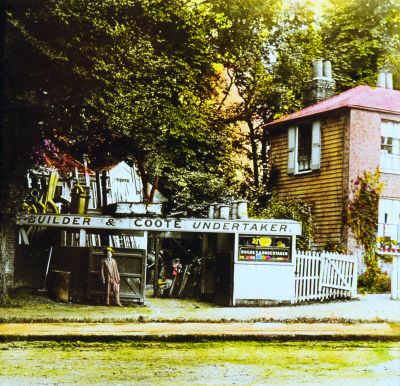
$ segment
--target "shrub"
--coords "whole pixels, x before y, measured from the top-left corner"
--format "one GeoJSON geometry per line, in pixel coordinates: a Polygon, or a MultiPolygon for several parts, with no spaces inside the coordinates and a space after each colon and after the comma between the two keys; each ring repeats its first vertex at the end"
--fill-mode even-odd
{"type": "Polygon", "coordinates": [[[341,245],[338,241],[330,239],[330,240],[327,241],[322,250],[327,252],[331,252],[335,253],[344,254],[347,252],[347,249],[341,245]]]}
{"type": "Polygon", "coordinates": [[[288,195],[274,195],[269,202],[266,208],[261,208],[256,205],[251,203],[249,206],[249,215],[254,218],[266,218],[287,219],[301,222],[302,226],[302,236],[297,236],[296,243],[297,249],[305,250],[309,250],[311,241],[313,239],[314,229],[312,213],[311,207],[306,203],[299,201],[288,195]]]}
{"type": "Polygon", "coordinates": [[[388,276],[386,272],[382,272],[378,266],[374,268],[370,267],[358,277],[358,293],[386,293],[391,291],[391,280],[389,276],[388,276]]]}

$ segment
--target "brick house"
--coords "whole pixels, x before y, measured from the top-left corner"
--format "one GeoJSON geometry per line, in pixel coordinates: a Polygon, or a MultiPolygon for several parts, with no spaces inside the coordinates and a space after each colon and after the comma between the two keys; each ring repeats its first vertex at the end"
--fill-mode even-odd
{"type": "Polygon", "coordinates": [[[324,73],[314,77],[309,88],[309,101],[316,103],[267,125],[270,133],[270,159],[278,177],[274,192],[291,195],[310,204],[313,208],[316,230],[314,245],[321,248],[329,240],[339,241],[351,251],[355,251],[355,243],[343,221],[343,211],[347,203],[352,181],[366,170],[374,171],[379,166],[382,180],[385,184],[380,202],[378,235],[386,235],[396,240],[400,240],[400,91],[391,89],[391,77],[387,75],[387,87],[379,87],[359,86],[334,96],[329,97],[333,89],[331,76],[324,73]]]}

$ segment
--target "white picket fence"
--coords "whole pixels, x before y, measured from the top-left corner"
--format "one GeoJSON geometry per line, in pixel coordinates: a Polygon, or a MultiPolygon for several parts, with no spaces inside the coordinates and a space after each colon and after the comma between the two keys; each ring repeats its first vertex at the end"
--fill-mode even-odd
{"type": "Polygon", "coordinates": [[[392,267],[391,288],[391,298],[395,300],[400,300],[400,254],[397,254],[393,256],[392,267]]]}
{"type": "Polygon", "coordinates": [[[325,252],[319,253],[313,252],[297,251],[295,278],[295,294],[294,303],[312,300],[321,300],[339,298],[354,298],[357,294],[357,260],[356,256],[338,254],[325,252]]]}

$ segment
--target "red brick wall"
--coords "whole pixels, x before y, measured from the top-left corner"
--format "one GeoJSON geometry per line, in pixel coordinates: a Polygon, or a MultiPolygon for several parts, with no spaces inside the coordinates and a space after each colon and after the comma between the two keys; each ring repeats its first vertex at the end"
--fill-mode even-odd
{"type": "Polygon", "coordinates": [[[349,128],[350,132],[349,139],[349,182],[357,178],[357,176],[362,175],[367,170],[374,171],[379,166],[380,154],[380,129],[381,119],[379,113],[352,109],[350,113],[350,123],[349,128]]]}

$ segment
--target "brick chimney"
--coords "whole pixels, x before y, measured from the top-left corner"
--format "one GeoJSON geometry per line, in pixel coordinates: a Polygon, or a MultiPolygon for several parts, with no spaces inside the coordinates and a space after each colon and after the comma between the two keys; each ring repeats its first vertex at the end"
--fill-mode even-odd
{"type": "Polygon", "coordinates": [[[335,82],[332,77],[332,73],[331,62],[328,60],[322,61],[324,60],[320,59],[313,62],[313,72],[312,79],[306,82],[304,89],[304,94],[303,103],[304,107],[317,103],[330,97],[334,95],[335,87],[335,82]]]}

